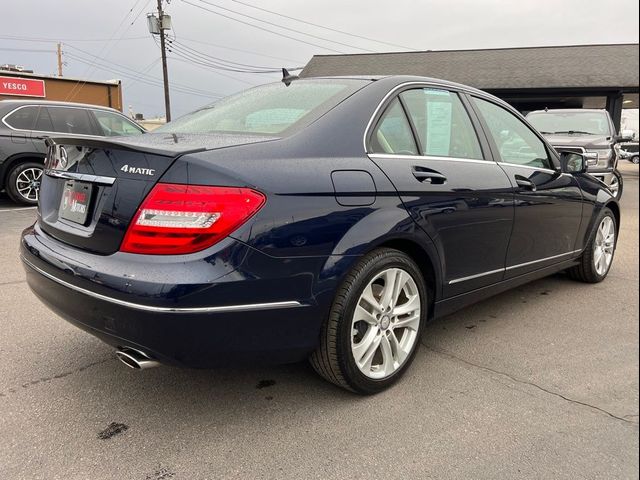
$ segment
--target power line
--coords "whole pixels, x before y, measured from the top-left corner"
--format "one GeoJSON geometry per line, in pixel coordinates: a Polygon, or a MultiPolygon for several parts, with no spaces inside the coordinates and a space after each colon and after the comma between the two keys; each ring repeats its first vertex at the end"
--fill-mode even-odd
{"type": "Polygon", "coordinates": [[[409,50],[416,50],[412,48],[372,38],[344,31],[318,24],[304,20],[257,6],[238,0],[231,0],[234,2],[248,7],[295,21],[330,31],[373,42],[409,50]]]}
{"type": "MultiPolygon", "coordinates": [[[[69,42],[102,42],[109,41],[108,38],[86,39],[88,38],[61,38],[39,37],[27,37],[11,35],[0,35],[1,39],[21,41],[27,42],[46,43],[69,42]]],[[[135,40],[148,39],[148,36],[136,36],[134,37],[124,37],[119,40],[135,40]]]]}
{"type": "Polygon", "coordinates": [[[231,47],[214,43],[206,42],[194,39],[186,38],[181,35],[180,39],[183,41],[190,42],[213,47],[234,51],[262,57],[269,58],[277,60],[282,60],[287,62],[300,63],[305,63],[300,60],[294,60],[270,55],[231,47]]]}
{"type": "MultiPolygon", "coordinates": [[[[148,85],[157,86],[162,86],[162,83],[158,80],[151,76],[122,65],[116,64],[105,60],[106,64],[98,61],[94,62],[95,65],[108,71],[112,71],[127,78],[144,83],[148,85]]],[[[198,89],[180,84],[175,84],[174,89],[182,93],[186,93],[210,98],[215,97],[219,98],[225,95],[223,95],[198,89]]],[[[92,64],[92,60],[73,53],[68,53],[69,59],[70,58],[85,64],[92,64]]]]}
{"type": "Polygon", "coordinates": [[[200,9],[214,14],[252,27],[264,31],[292,40],[312,46],[337,53],[346,53],[341,51],[337,50],[321,45],[310,42],[275,31],[226,15],[222,13],[218,12],[197,4],[193,3],[188,0],[182,0],[183,2],[200,9]]]}
{"type": "Polygon", "coordinates": [[[316,39],[332,43],[346,47],[360,50],[372,53],[376,53],[372,50],[371,50],[324,37],[308,33],[273,22],[239,12],[235,10],[224,7],[206,0],[199,0],[200,2],[219,9],[247,18],[269,25],[316,39]]]}
{"type": "MultiPolygon", "coordinates": [[[[114,72],[127,78],[136,80],[142,83],[150,86],[162,88],[162,83],[155,82],[145,78],[136,77],[135,75],[122,71],[117,70],[112,68],[114,72]]],[[[217,95],[208,93],[201,93],[194,91],[175,86],[171,86],[172,90],[180,93],[202,97],[207,98],[211,98],[216,99],[222,97],[217,95]]],[[[70,58],[85,64],[90,65],[94,65],[91,61],[82,59],[72,54],[71,53],[70,58]]],[[[103,68],[108,68],[110,67],[105,67],[99,64],[96,65],[103,68]]]]}
{"type": "MultiPolygon", "coordinates": [[[[99,53],[93,57],[93,61],[96,61],[100,56],[108,54],[109,52],[120,40],[116,40],[111,46],[110,44],[115,37],[126,20],[136,7],[141,0],[137,0],[122,19],[114,31],[111,37],[102,47],[99,53]]],[[[81,83],[74,85],[73,89],[69,93],[65,98],[65,100],[72,100],[81,90],[86,83],[86,80],[81,83]]],[[[121,32],[120,37],[121,39],[126,34],[137,18],[136,16],[133,21],[121,32]]],[[[93,65],[89,65],[83,77],[87,78],[95,69],[93,65]]],[[[150,1],[152,0],[147,0],[145,7],[150,1]]]]}
{"type": "Polygon", "coordinates": [[[51,53],[55,50],[43,49],[36,49],[16,48],[12,48],[0,47],[0,50],[5,51],[27,52],[40,53],[51,53]]]}
{"type": "MultiPolygon", "coordinates": [[[[213,56],[207,54],[187,46],[176,40],[172,40],[170,48],[179,52],[190,54],[197,57],[202,60],[211,64],[213,68],[218,68],[229,71],[241,73],[274,73],[281,72],[281,67],[266,67],[236,62],[213,56]]],[[[297,68],[291,67],[290,70],[301,69],[302,67],[297,68]]]]}

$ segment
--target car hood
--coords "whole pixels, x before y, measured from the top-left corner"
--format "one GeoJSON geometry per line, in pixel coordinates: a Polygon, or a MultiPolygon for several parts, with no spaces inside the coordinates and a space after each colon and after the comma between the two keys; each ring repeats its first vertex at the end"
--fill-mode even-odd
{"type": "Polygon", "coordinates": [[[583,147],[586,149],[596,149],[607,148],[611,146],[611,137],[602,135],[583,135],[575,134],[573,135],[545,135],[545,137],[554,147],[559,146],[583,147]]]}

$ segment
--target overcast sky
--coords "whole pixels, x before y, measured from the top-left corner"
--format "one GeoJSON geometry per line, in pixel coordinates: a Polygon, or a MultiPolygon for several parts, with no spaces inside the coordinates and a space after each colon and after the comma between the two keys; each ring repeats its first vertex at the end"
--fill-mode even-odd
{"type": "MultiPolygon", "coordinates": [[[[461,49],[604,43],[637,43],[639,35],[638,0],[612,0],[605,2],[586,2],[582,0],[450,1],[401,0],[387,1],[357,0],[290,1],[281,0],[242,0],[242,2],[334,29],[418,50],[461,49]]],[[[129,106],[148,117],[164,113],[161,82],[160,51],[147,29],[146,14],[155,8],[156,0],[112,0],[108,2],[93,0],[21,0],[1,2],[0,63],[16,63],[44,74],[56,73],[55,41],[62,41],[65,54],[64,75],[102,80],[118,78],[123,80],[125,112],[129,106]],[[136,79],[136,72],[145,72],[150,85],[136,79]],[[103,66],[89,65],[96,56],[103,66]]],[[[302,66],[315,54],[394,51],[400,48],[312,26],[255,9],[232,0],[173,0],[165,9],[173,18],[174,33],[184,52],[191,48],[190,58],[211,60],[206,55],[233,62],[262,67],[302,66]],[[225,18],[220,13],[294,38],[287,38],[225,18]],[[272,25],[234,13],[230,10],[276,24],[272,25]],[[279,26],[310,34],[304,35],[279,26]]],[[[196,64],[170,53],[169,72],[172,89],[172,109],[174,117],[214,100],[205,93],[225,95],[262,83],[278,79],[281,75],[230,72],[196,64]]]]}

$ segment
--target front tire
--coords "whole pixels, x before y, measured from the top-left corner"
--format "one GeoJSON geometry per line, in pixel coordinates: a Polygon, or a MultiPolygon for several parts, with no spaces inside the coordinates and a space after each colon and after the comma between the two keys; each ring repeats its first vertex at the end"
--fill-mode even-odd
{"type": "Polygon", "coordinates": [[[417,351],[423,327],[426,321],[428,308],[427,290],[421,272],[413,260],[401,251],[382,247],[364,256],[350,272],[337,292],[328,318],[323,325],[319,346],[310,358],[311,365],[325,379],[343,388],[361,394],[374,394],[388,388],[400,378],[410,365],[417,351]]]}
{"type": "Polygon", "coordinates": [[[630,158],[630,162],[637,165],[639,162],[639,156],[637,155],[630,158]]]}
{"type": "Polygon", "coordinates": [[[604,208],[597,220],[597,227],[584,252],[580,258],[580,264],[567,271],[570,277],[576,280],[587,283],[598,283],[605,279],[608,274],[612,264],[617,242],[617,228],[615,216],[609,208],[604,208]]]}
{"type": "Polygon", "coordinates": [[[613,171],[613,177],[611,183],[609,187],[617,200],[621,199],[623,191],[623,178],[621,173],[617,169],[613,171]]]}
{"type": "Polygon", "coordinates": [[[11,168],[7,176],[6,189],[8,195],[14,202],[26,205],[35,205],[38,203],[40,183],[43,172],[43,164],[37,162],[29,161],[17,165],[11,168]]]}

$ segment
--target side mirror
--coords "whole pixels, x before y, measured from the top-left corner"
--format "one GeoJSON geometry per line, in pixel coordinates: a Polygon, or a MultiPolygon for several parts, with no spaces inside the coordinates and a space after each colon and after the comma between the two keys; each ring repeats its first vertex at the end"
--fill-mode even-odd
{"type": "Polygon", "coordinates": [[[559,153],[563,172],[571,174],[575,174],[586,173],[588,168],[587,159],[584,155],[573,152],[565,151],[560,151],[559,153]]]}
{"type": "Polygon", "coordinates": [[[632,130],[622,130],[620,134],[615,136],[615,141],[619,143],[632,141],[635,137],[635,132],[632,130]]]}

